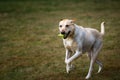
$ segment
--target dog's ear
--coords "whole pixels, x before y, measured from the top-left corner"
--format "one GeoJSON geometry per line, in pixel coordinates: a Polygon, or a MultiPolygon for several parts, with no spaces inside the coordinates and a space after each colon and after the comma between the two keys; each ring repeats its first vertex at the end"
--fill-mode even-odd
{"type": "Polygon", "coordinates": [[[73,19],[72,18],[71,23],[73,23],[77,20],[73,19]]]}

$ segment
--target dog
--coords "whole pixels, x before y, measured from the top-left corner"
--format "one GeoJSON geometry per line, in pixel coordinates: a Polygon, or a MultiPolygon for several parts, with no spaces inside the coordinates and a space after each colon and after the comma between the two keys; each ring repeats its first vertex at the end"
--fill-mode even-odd
{"type": "Polygon", "coordinates": [[[88,73],[85,79],[89,79],[91,76],[93,69],[94,62],[95,64],[96,62],[99,66],[98,72],[96,73],[100,73],[100,70],[101,72],[103,66],[101,62],[97,59],[98,54],[102,47],[103,43],[103,35],[105,34],[104,23],[103,21],[101,24],[101,32],[98,31],[98,30],[91,28],[83,28],[82,26],[78,26],[78,25],[74,23],[74,20],[68,19],[64,19],[60,21],[59,24],[59,30],[62,35],[64,35],[63,38],[63,43],[66,50],[66,54],[65,58],[66,68],[67,73],[69,73],[72,68],[73,68],[72,61],[76,59],[82,55],[84,53],[88,53],[88,56],[90,60],[90,65],[88,73]],[[73,53],[75,54],[71,56],[71,53],[73,53]]]}

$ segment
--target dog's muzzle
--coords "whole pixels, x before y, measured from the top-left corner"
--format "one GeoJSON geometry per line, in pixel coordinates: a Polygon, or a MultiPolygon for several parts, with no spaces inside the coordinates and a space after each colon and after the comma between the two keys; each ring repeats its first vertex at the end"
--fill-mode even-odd
{"type": "Polygon", "coordinates": [[[69,35],[71,31],[68,31],[68,33],[62,32],[60,33],[64,35],[64,37],[62,38],[66,39],[69,35]]]}

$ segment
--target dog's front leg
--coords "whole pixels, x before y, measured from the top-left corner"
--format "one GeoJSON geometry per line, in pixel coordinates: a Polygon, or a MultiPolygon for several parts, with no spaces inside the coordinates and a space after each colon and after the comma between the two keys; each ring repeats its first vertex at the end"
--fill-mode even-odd
{"type": "Polygon", "coordinates": [[[66,62],[68,58],[69,60],[71,53],[67,48],[66,51],[65,62],[66,62]]]}
{"type": "Polygon", "coordinates": [[[71,57],[66,60],[65,61],[66,64],[70,64],[71,62],[77,58],[82,55],[82,52],[78,50],[76,50],[76,53],[71,57]]]}
{"type": "Polygon", "coordinates": [[[66,50],[66,54],[65,58],[66,68],[67,73],[69,73],[71,69],[71,65],[72,67],[71,63],[66,63],[66,61],[70,58],[71,54],[71,51],[67,49],[66,50]]]}

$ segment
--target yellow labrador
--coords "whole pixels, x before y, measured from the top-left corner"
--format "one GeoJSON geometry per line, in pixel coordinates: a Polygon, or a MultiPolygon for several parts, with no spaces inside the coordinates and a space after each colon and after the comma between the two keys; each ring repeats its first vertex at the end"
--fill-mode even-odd
{"type": "Polygon", "coordinates": [[[59,24],[59,29],[60,33],[64,35],[63,39],[63,43],[65,47],[66,51],[65,61],[66,65],[66,70],[68,74],[70,70],[71,70],[72,66],[71,62],[80,56],[84,53],[87,52],[88,54],[89,59],[90,57],[90,65],[88,73],[86,77],[86,79],[89,79],[91,76],[91,74],[93,70],[93,66],[95,62],[99,65],[99,68],[98,73],[100,72],[102,68],[102,64],[97,58],[99,52],[102,46],[103,36],[105,31],[104,30],[104,22],[101,23],[101,32],[98,31],[98,30],[91,28],[84,28],[81,26],[76,25],[73,20],[68,19],[64,19],[60,21],[59,24]],[[74,55],[72,56],[71,57],[71,53],[73,53],[74,51],[74,55]]]}

